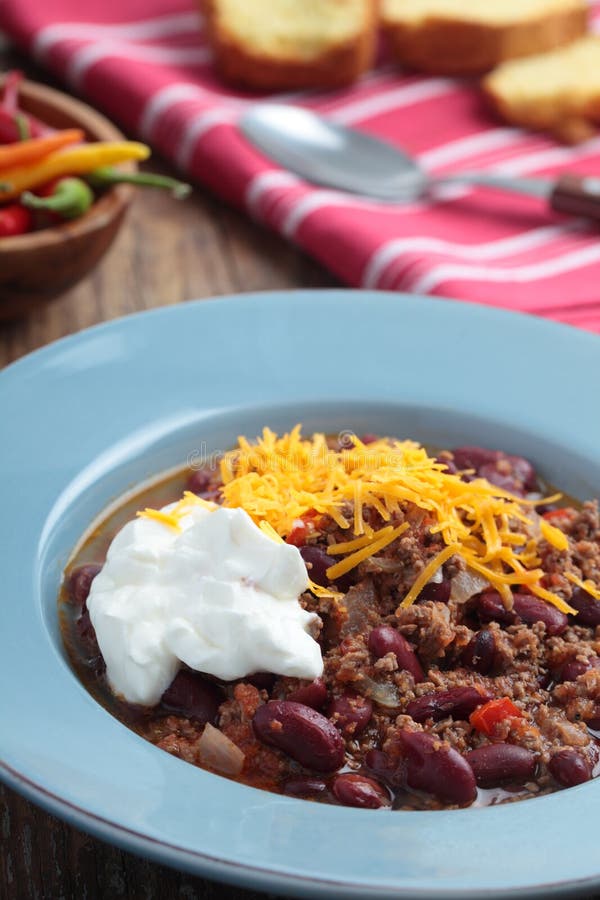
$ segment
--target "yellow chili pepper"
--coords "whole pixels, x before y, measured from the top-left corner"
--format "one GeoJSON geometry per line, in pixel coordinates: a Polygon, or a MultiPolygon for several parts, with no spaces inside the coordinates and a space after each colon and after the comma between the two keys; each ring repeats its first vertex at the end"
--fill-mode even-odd
{"type": "Polygon", "coordinates": [[[145,160],[150,154],[150,150],[146,145],[136,142],[125,141],[121,142],[97,142],[58,151],[50,154],[34,165],[14,167],[2,171],[2,181],[9,189],[0,190],[0,203],[18,196],[25,190],[30,190],[61,176],[85,174],[103,166],[108,166],[131,160],[145,160]]]}

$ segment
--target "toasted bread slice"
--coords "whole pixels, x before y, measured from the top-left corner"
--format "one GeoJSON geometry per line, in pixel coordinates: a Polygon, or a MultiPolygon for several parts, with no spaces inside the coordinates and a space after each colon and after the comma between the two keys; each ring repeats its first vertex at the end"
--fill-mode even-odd
{"type": "Polygon", "coordinates": [[[589,35],[559,50],[503,64],[487,76],[483,83],[484,90],[500,114],[509,122],[531,128],[549,131],[567,142],[578,142],[591,136],[600,124],[600,37],[589,35]]]}
{"type": "Polygon", "coordinates": [[[378,0],[199,0],[206,17],[209,36],[214,49],[217,68],[224,78],[238,85],[261,90],[283,90],[319,87],[334,87],[351,83],[370,67],[374,55],[378,20],[378,0]]]}
{"type": "Polygon", "coordinates": [[[551,50],[578,38],[586,32],[588,9],[586,0],[383,0],[382,21],[394,54],[403,64],[426,72],[450,75],[484,73],[506,60],[551,50]]]}

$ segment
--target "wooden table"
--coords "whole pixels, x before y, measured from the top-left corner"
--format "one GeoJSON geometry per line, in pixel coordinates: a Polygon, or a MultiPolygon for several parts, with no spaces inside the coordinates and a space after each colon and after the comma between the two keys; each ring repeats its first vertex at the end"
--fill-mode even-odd
{"type": "MultiPolygon", "coordinates": [[[[275,235],[261,229],[199,188],[190,199],[178,203],[161,191],[139,191],[128,218],[113,247],[92,275],[64,296],[15,323],[0,326],[0,368],[53,340],[101,322],[140,310],[236,292],[337,285],[333,277],[275,235]]],[[[52,817],[0,785],[0,899],[9,900],[83,900],[87,898],[166,900],[177,898],[188,900],[258,900],[267,896],[221,886],[166,869],[102,843],[52,817]]],[[[9,49],[0,45],[0,70],[16,65],[40,80],[48,79],[9,49]]],[[[154,161],[148,169],[169,172],[168,167],[154,161]]]]}

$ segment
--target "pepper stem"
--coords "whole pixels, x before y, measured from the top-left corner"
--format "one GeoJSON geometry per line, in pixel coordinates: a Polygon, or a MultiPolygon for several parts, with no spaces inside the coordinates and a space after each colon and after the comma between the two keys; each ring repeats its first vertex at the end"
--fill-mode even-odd
{"type": "Polygon", "coordinates": [[[94,187],[101,187],[114,184],[124,183],[170,190],[175,198],[180,199],[187,197],[192,189],[191,185],[171,177],[153,173],[139,172],[125,172],[109,167],[101,167],[88,174],[86,178],[94,187]]]}

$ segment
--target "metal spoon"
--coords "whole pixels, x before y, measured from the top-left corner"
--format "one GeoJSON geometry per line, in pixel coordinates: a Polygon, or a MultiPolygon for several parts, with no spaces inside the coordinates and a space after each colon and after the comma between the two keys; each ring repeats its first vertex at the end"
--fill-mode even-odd
{"type": "Polygon", "coordinates": [[[281,104],[259,104],[243,113],[239,123],[242,133],[263,152],[291,171],[314,183],[389,202],[410,203],[434,191],[436,187],[478,185],[539,197],[556,211],[600,220],[600,178],[566,175],[557,179],[544,177],[517,177],[470,171],[439,177],[431,176],[420,167],[417,161],[395,146],[329,120],[303,108],[281,104]]]}

